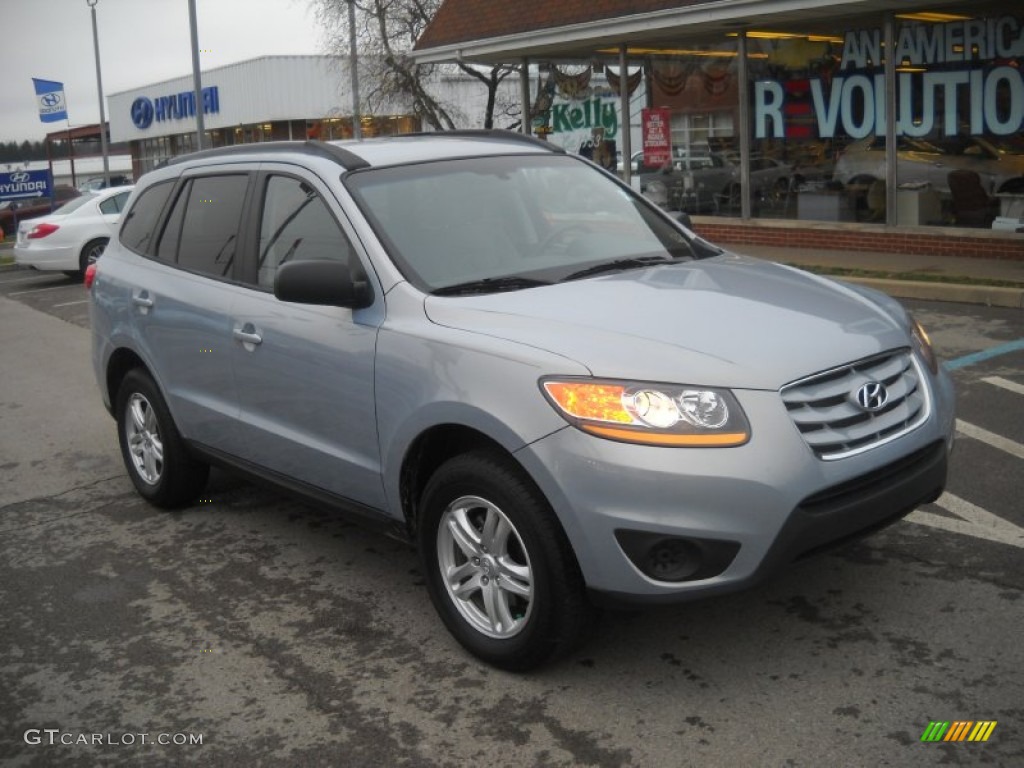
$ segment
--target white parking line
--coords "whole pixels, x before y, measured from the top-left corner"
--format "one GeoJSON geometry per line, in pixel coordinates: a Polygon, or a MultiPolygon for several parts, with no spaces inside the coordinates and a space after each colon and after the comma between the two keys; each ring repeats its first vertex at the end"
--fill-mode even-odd
{"type": "Polygon", "coordinates": [[[81,300],[61,303],[52,306],[52,308],[59,308],[88,303],[90,299],[81,300]]]}
{"type": "Polygon", "coordinates": [[[906,521],[960,534],[1017,547],[1024,548],[1024,529],[1017,526],[967,501],[947,492],[942,495],[934,504],[957,516],[957,520],[921,510],[916,510],[906,517],[906,521]]]}
{"type": "Polygon", "coordinates": [[[1024,445],[964,421],[956,419],[956,430],[966,436],[983,442],[989,445],[1024,460],[1024,445]]]}
{"type": "Polygon", "coordinates": [[[989,377],[983,378],[982,381],[1019,394],[1024,395],[1024,385],[1006,379],[998,376],[989,377]]]}
{"type": "Polygon", "coordinates": [[[75,287],[74,282],[69,284],[56,286],[15,292],[6,295],[10,297],[55,290],[71,288],[75,287]]]}
{"type": "Polygon", "coordinates": [[[0,285],[9,285],[21,283],[32,282],[43,280],[52,280],[58,276],[52,275],[38,275],[33,277],[9,280],[0,280],[0,285]]]}

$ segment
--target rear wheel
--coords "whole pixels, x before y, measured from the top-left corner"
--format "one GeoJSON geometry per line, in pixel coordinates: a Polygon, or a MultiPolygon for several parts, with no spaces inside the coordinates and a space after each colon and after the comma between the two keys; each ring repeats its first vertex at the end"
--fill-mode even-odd
{"type": "Polygon", "coordinates": [[[83,248],[80,253],[79,264],[80,268],[78,274],[80,278],[84,278],[85,272],[88,266],[96,261],[104,251],[109,241],[109,238],[99,238],[88,242],[83,248]]]}
{"type": "Polygon", "coordinates": [[[531,669],[575,647],[597,614],[586,598],[582,577],[567,539],[541,492],[512,460],[494,453],[469,453],[450,459],[435,472],[423,493],[418,534],[430,595],[446,627],[467,650],[492,665],[515,672],[531,669]]]}
{"type": "Polygon", "coordinates": [[[130,478],[139,493],[156,506],[172,508],[189,504],[207,483],[209,466],[192,459],[172,420],[164,399],[150,376],[137,368],[126,375],[119,388],[116,400],[116,412],[119,441],[123,459],[130,478]]]}

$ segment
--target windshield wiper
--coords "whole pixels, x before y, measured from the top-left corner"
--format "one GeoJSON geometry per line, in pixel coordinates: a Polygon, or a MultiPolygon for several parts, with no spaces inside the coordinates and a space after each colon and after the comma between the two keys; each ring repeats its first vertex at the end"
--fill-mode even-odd
{"type": "Polygon", "coordinates": [[[485,278],[443,287],[432,291],[433,295],[440,296],[465,295],[516,290],[551,284],[549,282],[522,276],[505,276],[503,277],[485,278]]]}
{"type": "Polygon", "coordinates": [[[674,263],[688,258],[689,257],[668,258],[661,256],[646,256],[619,259],[591,266],[571,273],[562,278],[560,282],[569,281],[609,272],[646,267],[655,264],[661,264],[674,263]]]}

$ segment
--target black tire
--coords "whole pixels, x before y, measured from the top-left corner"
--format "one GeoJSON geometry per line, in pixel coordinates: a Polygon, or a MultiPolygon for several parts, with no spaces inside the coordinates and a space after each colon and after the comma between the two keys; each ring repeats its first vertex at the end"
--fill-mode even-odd
{"type": "Polygon", "coordinates": [[[150,376],[140,369],[134,369],[125,376],[118,390],[115,405],[119,442],[123,459],[129,476],[140,495],[157,507],[174,508],[187,505],[204,489],[208,478],[209,466],[192,459],[174,424],[162,395],[150,376]]]}
{"type": "Polygon", "coordinates": [[[79,277],[84,279],[86,270],[90,263],[94,263],[104,251],[109,241],[109,238],[98,238],[87,242],[80,253],[79,262],[79,277]]]}
{"type": "Polygon", "coordinates": [[[489,664],[510,671],[527,671],[575,648],[592,626],[597,614],[587,598],[582,575],[565,534],[540,490],[511,459],[490,452],[462,454],[447,461],[431,477],[423,493],[418,530],[419,547],[430,597],[448,630],[468,651],[489,664]],[[486,540],[496,544],[474,566],[463,545],[455,542],[447,522],[461,518],[482,530],[484,519],[499,520],[503,516],[511,528],[492,537],[480,536],[481,552],[487,552],[486,540]],[[490,574],[491,606],[504,605],[509,624],[489,623],[490,632],[472,617],[478,615],[487,624],[485,592],[490,574]],[[469,585],[465,599],[454,596],[445,574],[456,568],[466,571],[468,576],[460,585],[469,585]],[[518,594],[525,582],[531,587],[529,599],[518,594]]]}

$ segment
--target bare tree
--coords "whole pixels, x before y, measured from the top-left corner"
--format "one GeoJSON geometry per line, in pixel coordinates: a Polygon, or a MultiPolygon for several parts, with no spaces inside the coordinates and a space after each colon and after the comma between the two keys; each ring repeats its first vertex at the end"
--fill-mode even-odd
{"type": "MultiPolygon", "coordinates": [[[[405,102],[423,122],[437,130],[456,129],[460,117],[454,107],[435,95],[432,87],[445,66],[417,63],[408,54],[441,4],[441,0],[354,0],[357,11],[357,45],[360,58],[361,98],[368,110],[405,102]]],[[[511,103],[504,103],[499,96],[499,87],[506,78],[519,72],[518,66],[503,65],[480,67],[458,62],[457,69],[479,81],[488,91],[483,123],[486,128],[494,127],[495,114],[516,118],[520,110],[511,103]]],[[[348,28],[348,0],[309,0],[324,31],[327,49],[333,53],[347,52],[349,47],[348,28]]]]}

